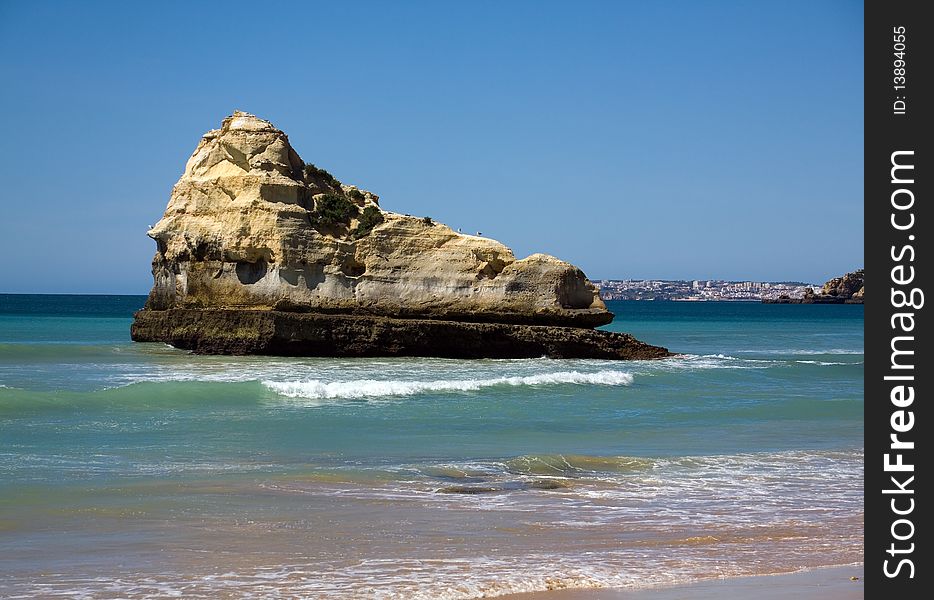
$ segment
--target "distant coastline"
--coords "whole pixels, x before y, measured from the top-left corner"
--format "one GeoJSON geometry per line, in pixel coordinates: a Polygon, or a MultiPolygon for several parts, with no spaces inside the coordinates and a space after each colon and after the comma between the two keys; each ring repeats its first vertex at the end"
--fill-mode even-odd
{"type": "Polygon", "coordinates": [[[820,284],[814,284],[794,281],[788,282],[733,281],[719,280],[697,280],[627,279],[623,280],[605,279],[594,282],[599,286],[600,297],[604,300],[692,301],[746,301],[759,302],[769,299],[778,299],[784,296],[795,298],[802,298],[808,288],[821,288],[820,284]]]}
{"type": "Polygon", "coordinates": [[[685,302],[722,301],[747,301],[773,304],[862,304],[864,291],[864,269],[859,269],[839,277],[834,278],[821,285],[793,281],[775,282],[709,280],[641,280],[637,279],[615,280],[604,279],[596,282],[601,300],[681,301],[685,302]]]}

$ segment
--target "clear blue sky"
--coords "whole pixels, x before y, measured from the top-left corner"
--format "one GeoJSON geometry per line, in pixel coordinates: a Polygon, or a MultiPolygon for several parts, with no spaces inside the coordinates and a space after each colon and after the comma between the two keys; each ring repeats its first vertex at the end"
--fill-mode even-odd
{"type": "Polygon", "coordinates": [[[144,233],[163,213],[171,190],[202,133],[239,108],[269,119],[286,132],[303,158],[380,195],[384,209],[420,215],[497,238],[523,256],[541,250],[580,265],[591,278],[705,278],[820,281],[863,265],[863,9],[860,1],[404,2],[252,3],[22,2],[0,0],[0,108],[5,119],[0,144],[0,253],[0,292],[147,293],[154,244],[144,233]]]}

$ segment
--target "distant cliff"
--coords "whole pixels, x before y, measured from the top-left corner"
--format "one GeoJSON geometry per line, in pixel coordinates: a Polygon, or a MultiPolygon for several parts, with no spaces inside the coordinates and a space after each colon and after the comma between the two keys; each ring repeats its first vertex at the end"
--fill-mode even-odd
{"type": "Polygon", "coordinates": [[[825,283],[821,290],[819,297],[830,297],[861,302],[863,300],[864,288],[864,270],[860,269],[840,277],[832,279],[825,283]]]}
{"type": "Polygon", "coordinates": [[[828,281],[823,285],[819,293],[815,293],[813,289],[809,288],[805,291],[804,296],[800,298],[783,297],[776,299],[763,300],[764,303],[826,304],[862,304],[864,300],[864,270],[860,269],[828,281]]]}
{"type": "MultiPolygon", "coordinates": [[[[609,323],[614,318],[580,268],[543,253],[517,260],[509,248],[493,239],[460,233],[430,219],[384,211],[376,194],[339,181],[326,171],[302,161],[286,135],[267,121],[238,111],[202,137],[172,193],[163,217],[148,233],[158,246],[152,265],[154,284],[144,310],[138,313],[131,334],[138,341],[162,341],[212,352],[255,352],[337,354],[433,354],[441,342],[421,339],[414,320],[491,324],[486,328],[463,330],[465,343],[481,343],[485,338],[499,349],[489,355],[508,356],[511,338],[519,355],[594,356],[594,348],[584,349],[606,337],[572,333],[609,323]],[[314,327],[326,327],[322,315],[356,316],[370,325],[350,327],[342,320],[331,351],[324,342],[286,346],[282,341],[308,328],[284,313],[315,315],[314,327]],[[211,326],[200,327],[195,312],[218,311],[267,311],[279,315],[262,319],[238,318],[233,321],[251,324],[240,335],[222,328],[223,316],[210,312],[211,326]],[[373,328],[385,325],[380,319],[411,320],[404,324],[406,344],[385,346],[364,342],[359,336],[378,338],[373,328]],[[520,345],[513,329],[492,327],[496,324],[572,329],[556,337],[544,329],[524,337],[537,343],[520,345]]],[[[456,328],[430,330],[455,336],[444,343],[445,355],[457,355],[456,328]]],[[[665,350],[643,345],[642,357],[667,355],[665,350]]],[[[474,347],[461,353],[472,357],[485,354],[474,347]]],[[[614,349],[604,357],[632,357],[614,349]]]]}

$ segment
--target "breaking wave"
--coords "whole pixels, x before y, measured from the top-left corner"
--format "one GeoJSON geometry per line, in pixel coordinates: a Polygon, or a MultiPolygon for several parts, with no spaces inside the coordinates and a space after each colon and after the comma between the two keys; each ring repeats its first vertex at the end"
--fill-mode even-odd
{"type": "Polygon", "coordinates": [[[796,360],[793,362],[800,364],[804,364],[824,366],[845,366],[865,364],[863,361],[853,362],[820,361],[818,360],[796,360]]]}
{"type": "Polygon", "coordinates": [[[324,399],[346,399],[394,396],[408,396],[426,392],[463,392],[498,386],[530,386],[572,384],[580,385],[584,384],[613,386],[630,385],[633,381],[633,375],[620,371],[605,370],[591,373],[568,371],[534,375],[477,379],[421,381],[363,379],[354,381],[339,381],[327,382],[316,380],[283,382],[271,381],[263,381],[262,385],[282,396],[293,398],[324,399]]]}
{"type": "Polygon", "coordinates": [[[864,350],[848,348],[832,348],[828,349],[767,349],[745,350],[737,350],[736,353],[751,354],[784,355],[864,355],[864,350]]]}

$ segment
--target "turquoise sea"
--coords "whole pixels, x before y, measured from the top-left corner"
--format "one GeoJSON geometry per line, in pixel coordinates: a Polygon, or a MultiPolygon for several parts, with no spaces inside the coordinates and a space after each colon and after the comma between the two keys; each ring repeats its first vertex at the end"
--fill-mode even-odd
{"type": "Polygon", "coordinates": [[[131,343],[128,325],[143,296],[0,296],[0,598],[471,598],[562,587],[643,586],[721,576],[784,572],[863,561],[863,306],[765,305],[752,303],[610,302],[617,318],[609,327],[683,354],[654,363],[571,360],[312,359],[198,356],[160,344],[131,343]]]}

